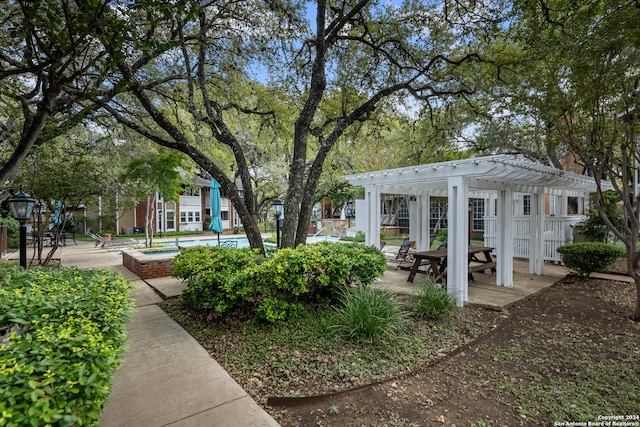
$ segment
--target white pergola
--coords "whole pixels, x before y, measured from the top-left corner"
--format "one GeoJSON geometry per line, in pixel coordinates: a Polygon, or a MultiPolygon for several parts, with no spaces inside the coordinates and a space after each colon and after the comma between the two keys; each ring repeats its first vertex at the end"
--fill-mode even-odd
{"type": "Polygon", "coordinates": [[[448,231],[447,286],[449,294],[455,298],[458,305],[462,306],[468,298],[469,197],[484,197],[489,194],[497,199],[495,252],[497,264],[496,282],[498,286],[513,287],[513,207],[514,193],[531,194],[530,237],[530,274],[543,274],[544,259],[543,254],[545,217],[544,212],[545,194],[575,197],[585,197],[596,190],[596,183],[593,178],[557,169],[530,161],[520,157],[505,155],[490,156],[343,176],[352,185],[363,186],[365,190],[364,212],[357,211],[357,222],[364,221],[366,245],[378,245],[380,238],[381,194],[410,195],[415,201],[411,215],[415,215],[417,220],[413,220],[411,233],[415,238],[417,251],[428,250],[430,238],[430,197],[448,197],[448,231]]]}

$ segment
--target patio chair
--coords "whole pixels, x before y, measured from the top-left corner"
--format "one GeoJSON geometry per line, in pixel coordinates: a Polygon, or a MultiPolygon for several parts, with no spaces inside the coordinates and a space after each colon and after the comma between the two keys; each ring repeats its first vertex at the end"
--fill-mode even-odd
{"type": "Polygon", "coordinates": [[[401,242],[401,246],[395,256],[395,259],[397,263],[396,270],[397,270],[403,266],[412,265],[414,260],[412,253],[414,251],[415,241],[406,239],[401,242]]]}
{"type": "Polygon", "coordinates": [[[223,248],[233,249],[237,249],[237,244],[239,243],[235,240],[225,240],[220,243],[220,247],[223,248]]]}
{"type": "Polygon", "coordinates": [[[95,240],[96,240],[95,247],[99,246],[108,250],[118,250],[127,247],[132,247],[142,245],[142,243],[136,239],[114,240],[107,240],[100,236],[94,233],[89,232],[90,237],[95,240]]]}

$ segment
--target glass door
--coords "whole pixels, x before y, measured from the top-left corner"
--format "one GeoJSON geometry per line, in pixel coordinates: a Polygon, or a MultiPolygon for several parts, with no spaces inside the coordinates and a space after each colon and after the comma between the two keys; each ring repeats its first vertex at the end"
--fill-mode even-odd
{"type": "Polygon", "coordinates": [[[166,231],[174,231],[176,230],[175,217],[175,211],[173,210],[167,210],[166,213],[166,231]]]}

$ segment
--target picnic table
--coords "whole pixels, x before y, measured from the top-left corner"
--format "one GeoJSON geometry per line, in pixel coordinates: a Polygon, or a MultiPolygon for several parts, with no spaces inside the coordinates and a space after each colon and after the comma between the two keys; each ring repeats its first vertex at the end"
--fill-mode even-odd
{"type": "MultiPolygon", "coordinates": [[[[434,250],[418,252],[413,252],[414,261],[407,281],[412,283],[417,273],[421,271],[426,273],[430,270],[434,277],[439,281],[446,273],[448,251],[446,247],[434,250]],[[426,265],[426,268],[422,271],[421,267],[426,265]]],[[[491,253],[495,248],[480,246],[469,246],[468,251],[468,270],[469,280],[474,280],[472,272],[483,272],[490,269],[494,274],[496,271],[496,261],[492,259],[491,253]]]]}

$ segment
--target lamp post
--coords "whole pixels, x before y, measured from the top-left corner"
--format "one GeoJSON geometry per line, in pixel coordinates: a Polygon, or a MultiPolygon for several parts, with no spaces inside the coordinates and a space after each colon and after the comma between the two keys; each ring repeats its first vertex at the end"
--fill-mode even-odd
{"type": "Polygon", "coordinates": [[[281,220],[283,202],[278,198],[277,198],[273,200],[272,204],[274,216],[274,218],[276,222],[276,227],[277,247],[279,250],[280,246],[280,218],[281,220]]]}
{"type": "Polygon", "coordinates": [[[26,222],[30,217],[35,204],[35,200],[21,190],[21,191],[7,200],[13,218],[20,222],[20,266],[26,269],[26,222]]]}

